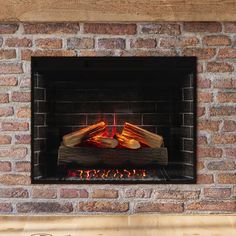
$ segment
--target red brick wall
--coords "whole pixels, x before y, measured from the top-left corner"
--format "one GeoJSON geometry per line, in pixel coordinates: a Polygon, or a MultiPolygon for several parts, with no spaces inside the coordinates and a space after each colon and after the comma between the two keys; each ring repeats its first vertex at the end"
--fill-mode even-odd
{"type": "Polygon", "coordinates": [[[45,213],[74,213],[79,214],[104,213],[115,213],[130,214],[138,212],[184,213],[203,212],[230,213],[236,212],[236,104],[236,71],[236,23],[226,23],[212,22],[210,23],[186,23],[90,24],[63,23],[33,24],[0,24],[0,171],[0,214],[45,213]],[[198,57],[198,183],[194,185],[51,185],[46,186],[30,184],[30,55],[65,56],[157,56],[192,55],[198,57]]]}

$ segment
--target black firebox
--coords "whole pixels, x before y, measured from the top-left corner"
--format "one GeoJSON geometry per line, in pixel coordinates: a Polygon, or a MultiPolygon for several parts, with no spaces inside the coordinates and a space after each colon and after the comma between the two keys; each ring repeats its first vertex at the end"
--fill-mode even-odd
{"type": "Polygon", "coordinates": [[[32,140],[31,146],[32,154],[32,168],[31,175],[32,183],[54,184],[89,183],[139,183],[182,184],[196,182],[196,66],[197,62],[195,57],[32,57],[31,69],[32,73],[32,100],[31,104],[32,112],[31,124],[32,140]],[[89,143],[90,137],[85,137],[83,141],[85,145],[76,145],[72,147],[64,147],[63,136],[94,126],[100,122],[104,125],[102,135],[106,134],[118,146],[114,148],[93,146],[89,143]],[[124,126],[128,125],[137,129],[137,136],[133,137],[135,141],[140,141],[138,135],[156,137],[156,134],[163,139],[162,146],[154,148],[141,142],[139,147],[134,149],[124,148],[117,138],[119,134],[124,134],[124,126]],[[61,158],[61,147],[66,155],[61,158]]]}

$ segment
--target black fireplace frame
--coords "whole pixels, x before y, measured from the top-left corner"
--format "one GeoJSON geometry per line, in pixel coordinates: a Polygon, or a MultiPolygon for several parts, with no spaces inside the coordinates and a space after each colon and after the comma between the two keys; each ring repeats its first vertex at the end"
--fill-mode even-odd
{"type": "Polygon", "coordinates": [[[169,69],[176,69],[188,71],[191,73],[193,80],[193,124],[193,137],[194,157],[193,168],[194,170],[192,179],[181,180],[167,180],[130,180],[120,180],[116,179],[112,180],[90,180],[84,179],[68,180],[51,178],[43,179],[34,179],[34,167],[35,169],[34,160],[34,119],[34,95],[35,97],[34,90],[35,84],[34,77],[36,72],[45,70],[48,71],[58,69],[63,70],[63,68],[67,68],[64,70],[72,69],[77,66],[84,65],[89,61],[94,60],[94,61],[99,60],[107,61],[112,60],[137,61],[143,61],[145,57],[53,57],[54,63],[52,63],[52,57],[32,57],[31,60],[31,116],[31,183],[34,184],[196,184],[197,166],[196,154],[197,136],[197,130],[196,126],[197,122],[197,86],[196,82],[197,70],[196,66],[197,64],[197,57],[148,57],[149,60],[154,66],[157,62],[159,66],[165,68],[168,66],[169,69]]]}

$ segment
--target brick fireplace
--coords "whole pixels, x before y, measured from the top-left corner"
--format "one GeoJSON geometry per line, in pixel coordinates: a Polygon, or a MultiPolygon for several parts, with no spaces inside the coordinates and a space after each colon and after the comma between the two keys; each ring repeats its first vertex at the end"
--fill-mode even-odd
{"type": "Polygon", "coordinates": [[[146,213],[232,213],[236,211],[235,199],[236,195],[236,167],[235,158],[236,126],[235,119],[236,113],[235,100],[235,60],[236,56],[235,43],[236,24],[232,22],[197,22],[139,23],[46,23],[24,23],[0,24],[0,120],[1,124],[0,147],[0,213],[13,214],[31,213],[35,214],[48,213],[98,214],[103,213],[121,214],[146,213]],[[78,185],[47,185],[31,184],[30,174],[31,168],[31,135],[30,130],[31,110],[30,106],[31,96],[31,56],[41,57],[46,56],[65,57],[76,56],[80,57],[111,56],[132,56],[136,57],[157,56],[167,57],[178,56],[197,56],[197,185],[181,185],[168,184],[162,185],[147,184],[137,185],[78,185]]]}

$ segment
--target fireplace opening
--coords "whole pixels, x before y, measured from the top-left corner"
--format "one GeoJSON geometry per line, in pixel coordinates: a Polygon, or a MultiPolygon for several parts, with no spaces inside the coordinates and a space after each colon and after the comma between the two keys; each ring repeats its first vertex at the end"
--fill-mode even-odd
{"type": "Polygon", "coordinates": [[[31,148],[32,152],[31,178],[33,183],[162,183],[196,183],[196,57],[81,57],[77,58],[69,57],[32,57],[31,65],[32,79],[32,116],[31,120],[32,142],[31,148]]]}

